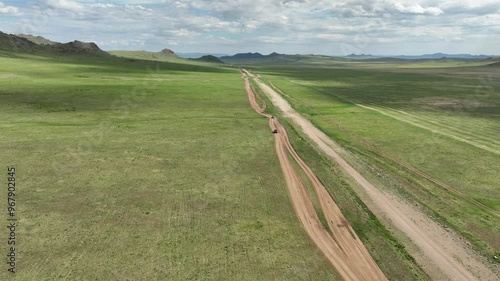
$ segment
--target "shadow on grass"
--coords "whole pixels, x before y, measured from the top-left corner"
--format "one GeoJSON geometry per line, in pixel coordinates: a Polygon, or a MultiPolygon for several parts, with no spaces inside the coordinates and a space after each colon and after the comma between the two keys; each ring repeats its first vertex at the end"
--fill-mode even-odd
{"type": "MultiPolygon", "coordinates": [[[[139,105],[153,107],[158,104],[162,104],[163,100],[144,98],[162,92],[162,86],[158,83],[166,83],[174,75],[185,75],[191,73],[203,73],[212,74],[236,73],[235,69],[231,69],[225,66],[211,65],[184,64],[180,62],[165,62],[131,59],[112,56],[64,56],[58,57],[13,53],[9,53],[9,58],[13,58],[18,70],[12,70],[12,74],[20,73],[23,79],[17,80],[7,79],[0,89],[0,108],[23,108],[27,111],[34,112],[53,112],[89,110],[115,110],[135,108],[139,105]],[[30,69],[32,63],[36,65],[36,69],[30,69]]],[[[5,73],[9,74],[9,67],[5,65],[5,73]]]]}

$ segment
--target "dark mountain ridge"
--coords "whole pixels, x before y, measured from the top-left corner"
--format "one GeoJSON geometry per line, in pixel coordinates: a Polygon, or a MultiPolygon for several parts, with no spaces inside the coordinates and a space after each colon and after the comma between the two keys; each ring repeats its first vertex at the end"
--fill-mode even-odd
{"type": "Polygon", "coordinates": [[[0,50],[9,52],[30,54],[45,55],[82,55],[103,56],[107,56],[110,54],[100,49],[94,42],[86,42],[76,41],[65,43],[52,42],[42,37],[37,37],[29,35],[18,36],[16,35],[0,32],[0,50]]]}
{"type": "Polygon", "coordinates": [[[253,53],[249,52],[247,53],[239,53],[232,56],[223,56],[219,58],[222,60],[239,60],[258,59],[262,59],[275,57],[280,56],[283,54],[279,54],[275,52],[274,52],[268,55],[263,55],[260,53],[257,52],[253,53]]]}
{"type": "Polygon", "coordinates": [[[206,55],[199,58],[191,58],[191,60],[200,61],[204,62],[217,63],[224,64],[224,62],[222,60],[215,56],[211,55],[206,55]]]}

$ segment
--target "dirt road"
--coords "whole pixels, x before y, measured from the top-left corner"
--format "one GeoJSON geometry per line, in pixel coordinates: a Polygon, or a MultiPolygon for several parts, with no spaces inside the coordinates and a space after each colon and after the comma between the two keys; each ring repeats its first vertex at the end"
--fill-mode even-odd
{"type": "Polygon", "coordinates": [[[500,278],[492,269],[485,265],[484,259],[476,254],[459,236],[448,229],[445,229],[411,204],[394,195],[388,194],[377,188],[366,179],[340,156],[341,148],[326,135],[293,109],[283,97],[258,79],[255,79],[259,86],[269,97],[275,106],[280,109],[285,117],[290,119],[303,130],[305,134],[324,153],[329,156],[342,167],[346,174],[353,178],[363,189],[369,201],[367,204],[378,217],[390,222],[395,228],[403,233],[418,247],[418,251],[412,253],[417,260],[434,280],[500,280],[500,278]]]}
{"type": "Polygon", "coordinates": [[[294,208],[307,233],[337,270],[344,280],[388,280],[385,276],[366,249],[329,194],[316,176],[295,151],[289,141],[285,128],[279,123],[277,119],[268,114],[264,113],[266,103],[257,95],[263,105],[261,107],[256,101],[256,95],[252,90],[246,74],[242,73],[244,79],[249,101],[252,107],[256,112],[269,119],[269,125],[272,131],[277,130],[275,137],[276,150],[294,208]],[[290,154],[306,175],[314,188],[333,236],[333,238],[321,223],[305,186],[294,166],[289,156],[290,154]]]}

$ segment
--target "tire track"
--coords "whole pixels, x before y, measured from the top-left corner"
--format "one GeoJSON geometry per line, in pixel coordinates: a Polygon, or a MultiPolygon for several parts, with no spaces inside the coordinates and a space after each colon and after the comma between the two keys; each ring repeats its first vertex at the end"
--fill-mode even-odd
{"type": "MultiPolygon", "coordinates": [[[[400,159],[386,151],[385,151],[364,139],[358,136],[352,132],[348,129],[342,126],[333,120],[329,118],[322,115],[318,115],[322,120],[334,126],[338,129],[347,134],[347,135],[372,149],[379,154],[384,158],[397,164],[411,172],[431,182],[452,193],[466,201],[474,205],[495,216],[500,217],[500,212],[495,209],[488,206],[473,198],[467,194],[435,178],[400,159]]],[[[283,95],[285,94],[279,90],[276,86],[270,83],[273,89],[283,95]]],[[[343,98],[338,98],[353,104],[356,105],[359,105],[353,102],[343,98]]],[[[301,103],[301,105],[311,109],[305,105],[301,103]]],[[[290,98],[289,96],[286,97],[290,98]]]]}
{"type": "Polygon", "coordinates": [[[256,96],[251,87],[247,76],[248,71],[241,74],[245,81],[245,86],[250,104],[255,111],[268,119],[271,130],[277,130],[275,137],[276,150],[289,192],[293,206],[299,219],[310,237],[333,265],[344,280],[388,280],[373,259],[323,185],[307,165],[294,150],[288,138],[285,128],[278,122],[277,118],[265,113],[265,101],[256,95],[263,105],[261,107],[256,101],[256,96]],[[333,238],[323,226],[319,219],[307,190],[289,157],[290,154],[294,159],[312,184],[320,202],[321,207],[328,222],[328,225],[333,234],[333,238]]]}
{"type": "Polygon", "coordinates": [[[261,89],[268,95],[275,106],[279,108],[286,118],[290,118],[319,149],[334,160],[345,172],[349,176],[354,179],[367,195],[372,211],[378,216],[384,219],[403,233],[419,248],[413,253],[419,263],[423,265],[429,275],[436,280],[498,280],[498,276],[489,266],[485,265],[486,261],[479,256],[454,233],[442,227],[414,206],[391,194],[386,193],[378,189],[341,157],[338,151],[342,151],[341,147],[292,108],[289,103],[271,88],[259,80],[255,79],[261,89]]]}
{"type": "MultiPolygon", "coordinates": [[[[464,143],[468,144],[477,148],[482,149],[491,153],[498,155],[500,155],[500,150],[499,150],[477,142],[473,140],[470,140],[454,134],[443,131],[442,128],[433,128],[427,124],[420,124],[424,121],[411,120],[400,115],[408,115],[406,112],[394,110],[386,107],[377,106],[371,99],[365,98],[358,101],[351,100],[343,96],[335,95],[335,97],[347,102],[366,109],[377,112],[381,114],[397,120],[403,122],[407,123],[414,126],[455,140],[464,143]],[[358,103],[362,102],[366,104],[358,103]]],[[[307,86],[300,83],[294,81],[290,82],[303,86],[307,86]]],[[[325,92],[325,91],[321,89],[315,88],[316,89],[325,92]]]]}

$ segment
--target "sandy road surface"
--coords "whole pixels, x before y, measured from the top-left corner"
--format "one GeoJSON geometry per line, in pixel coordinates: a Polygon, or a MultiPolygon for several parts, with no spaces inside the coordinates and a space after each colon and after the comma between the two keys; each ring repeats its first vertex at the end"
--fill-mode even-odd
{"type": "Polygon", "coordinates": [[[331,119],[326,118],[322,117],[322,119],[329,123],[334,125],[345,133],[349,134],[349,136],[356,139],[367,146],[376,151],[382,156],[387,159],[392,161],[419,176],[426,179],[456,195],[466,201],[473,204],[487,212],[495,216],[500,217],[500,212],[480,202],[468,195],[437,179],[409,164],[399,159],[386,151],[383,150],[378,147],[354,134],[345,128],[341,128],[341,126],[331,119]]]}
{"type": "Polygon", "coordinates": [[[344,280],[388,280],[370,255],[322,184],[312,171],[297,154],[290,143],[284,127],[271,115],[264,113],[265,103],[257,94],[257,97],[264,105],[260,107],[256,101],[256,96],[251,88],[247,76],[243,75],[250,104],[255,111],[269,119],[269,124],[272,130],[278,129],[275,139],[276,150],[294,208],[307,233],[338,271],[344,280]],[[290,159],[290,154],[311,182],[317,194],[323,211],[328,222],[329,227],[333,234],[333,238],[321,223],[315,210],[306,188],[290,159]]]}
{"type": "MultiPolygon", "coordinates": [[[[318,116],[324,121],[335,126],[335,128],[347,134],[351,137],[375,150],[385,158],[390,160],[405,168],[421,177],[426,179],[471,203],[477,206],[495,216],[500,217],[500,212],[480,202],[468,195],[437,179],[427,174],[413,166],[399,159],[362,138],[352,133],[349,129],[342,126],[330,118],[323,116],[318,116]]],[[[415,115],[399,110],[395,110],[378,106],[378,109],[354,102],[344,97],[336,96],[336,98],[361,107],[375,111],[400,121],[408,123],[401,118],[387,115],[384,110],[394,111],[406,115],[415,115]]],[[[277,89],[271,82],[270,84],[275,89],[277,89]]],[[[315,88],[317,90],[324,92],[324,90],[315,88]]],[[[277,92],[283,95],[278,88],[277,92]]]]}
{"type": "Polygon", "coordinates": [[[366,202],[375,214],[379,217],[383,217],[404,234],[418,247],[418,252],[412,253],[430,276],[435,280],[500,280],[500,276],[489,267],[485,265],[485,260],[479,256],[464,242],[460,239],[458,235],[449,230],[445,229],[412,205],[393,195],[385,193],[374,186],[340,156],[337,152],[341,148],[326,135],[293,109],[287,101],[271,88],[259,80],[254,79],[270,98],[274,105],[282,111],[285,117],[289,118],[302,129],[305,134],[317,145],[320,150],[338,163],[348,175],[352,177],[364,190],[370,202],[366,202]]]}

